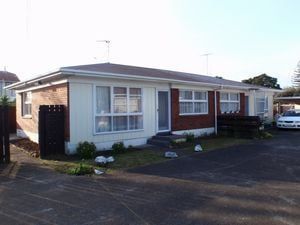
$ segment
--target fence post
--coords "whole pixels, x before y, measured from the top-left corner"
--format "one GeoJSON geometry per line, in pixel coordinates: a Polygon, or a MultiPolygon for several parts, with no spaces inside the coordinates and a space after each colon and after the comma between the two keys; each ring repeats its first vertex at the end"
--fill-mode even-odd
{"type": "Polygon", "coordinates": [[[10,152],[9,135],[9,110],[8,106],[4,106],[3,109],[3,130],[4,146],[5,152],[4,150],[5,156],[5,162],[8,163],[10,162],[10,152]]]}
{"type": "Polygon", "coordinates": [[[3,141],[3,108],[4,107],[0,106],[0,163],[3,163],[4,161],[4,156],[3,141]]]}

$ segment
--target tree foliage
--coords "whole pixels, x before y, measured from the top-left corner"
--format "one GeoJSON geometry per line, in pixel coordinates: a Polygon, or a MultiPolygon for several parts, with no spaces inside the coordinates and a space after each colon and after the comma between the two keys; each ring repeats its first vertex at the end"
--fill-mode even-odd
{"type": "Polygon", "coordinates": [[[283,92],[277,94],[278,97],[291,97],[300,96],[300,87],[286,87],[288,88],[284,88],[283,91],[283,92]]]}
{"type": "Polygon", "coordinates": [[[257,85],[265,87],[277,89],[281,89],[279,84],[277,82],[277,78],[272,77],[267,75],[268,74],[261,74],[261,75],[251,78],[244,80],[242,80],[243,83],[254,84],[252,85],[257,85]]]}
{"type": "Polygon", "coordinates": [[[299,87],[300,85],[300,61],[299,61],[296,68],[294,72],[293,81],[293,83],[294,85],[299,87]]]}

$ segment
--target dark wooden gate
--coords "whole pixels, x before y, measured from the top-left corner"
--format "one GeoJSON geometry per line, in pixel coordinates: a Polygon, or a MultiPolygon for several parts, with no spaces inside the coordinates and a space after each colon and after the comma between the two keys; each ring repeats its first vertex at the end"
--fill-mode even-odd
{"type": "Polygon", "coordinates": [[[64,131],[64,105],[41,105],[39,108],[39,140],[40,156],[41,158],[45,157],[49,155],[58,154],[65,154],[64,131]]]}
{"type": "Polygon", "coordinates": [[[9,163],[10,161],[10,154],[9,135],[9,110],[8,106],[0,106],[0,163],[9,163]]]}

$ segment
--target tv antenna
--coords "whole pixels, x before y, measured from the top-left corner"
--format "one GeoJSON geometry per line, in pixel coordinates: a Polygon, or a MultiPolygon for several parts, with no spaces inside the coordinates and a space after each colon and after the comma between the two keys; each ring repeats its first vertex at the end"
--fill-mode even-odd
{"type": "Polygon", "coordinates": [[[209,75],[209,66],[208,57],[214,53],[205,53],[207,54],[203,54],[199,56],[205,56],[206,58],[206,75],[209,75]]]}
{"type": "Polygon", "coordinates": [[[107,61],[109,64],[109,60],[110,48],[110,40],[98,40],[95,42],[101,43],[99,42],[104,43],[105,43],[107,47],[107,61]]]}

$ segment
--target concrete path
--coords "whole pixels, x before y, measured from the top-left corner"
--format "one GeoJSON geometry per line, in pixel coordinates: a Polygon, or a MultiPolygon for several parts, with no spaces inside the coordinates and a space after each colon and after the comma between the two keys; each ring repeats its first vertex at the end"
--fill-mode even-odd
{"type": "Polygon", "coordinates": [[[300,132],[281,131],[274,139],[215,151],[203,154],[195,154],[191,156],[135,169],[122,173],[97,177],[77,177],[59,174],[44,166],[40,162],[21,153],[14,153],[12,159],[18,161],[6,167],[1,166],[0,185],[0,224],[68,224],[72,225],[81,224],[156,224],[177,225],[188,224],[213,224],[217,225],[254,224],[264,225],[273,224],[300,224],[300,132]]]}

